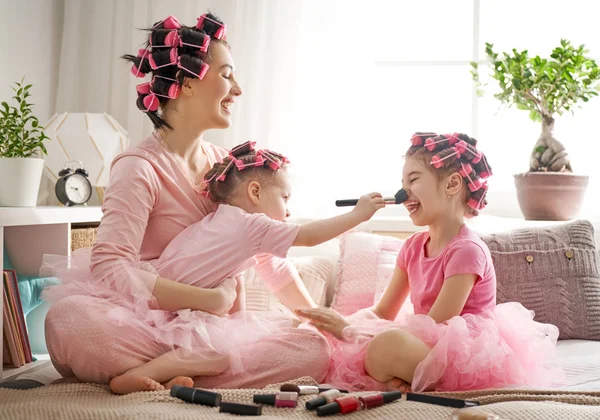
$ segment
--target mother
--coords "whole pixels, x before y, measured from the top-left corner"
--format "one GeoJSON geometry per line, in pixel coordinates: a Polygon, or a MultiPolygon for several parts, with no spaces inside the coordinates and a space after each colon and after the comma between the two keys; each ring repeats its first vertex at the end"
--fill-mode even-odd
{"type": "MultiPolygon", "coordinates": [[[[214,14],[200,16],[196,27],[184,27],[172,16],[154,25],[150,32],[149,48],[140,51],[138,56],[124,56],[133,63],[132,74],[141,77],[152,72],[152,83],[138,85],[138,107],[150,117],[156,129],[152,136],[115,159],[103,206],[103,216],[91,254],[83,252],[75,253],[66,270],[65,261],[53,262],[46,258],[44,269],[50,269],[61,278],[62,284],[46,290],[45,298],[53,303],[46,318],[46,339],[51,358],[58,371],[65,377],[73,375],[83,381],[103,383],[170,350],[165,344],[145,336],[130,323],[118,320],[142,315],[151,322],[154,311],[201,310],[200,302],[213,301],[212,313],[219,314],[228,312],[236,292],[232,287],[207,290],[175,282],[152,273],[147,262],[158,258],[168,243],[188,226],[215,210],[215,205],[201,194],[200,181],[211,166],[226,156],[228,152],[202,140],[206,130],[230,127],[232,107],[242,91],[234,75],[235,66],[225,39],[226,27],[214,14]]],[[[235,375],[228,369],[216,376],[196,378],[197,385],[212,388],[258,387],[303,376],[311,376],[318,381],[324,379],[328,366],[329,346],[326,339],[315,330],[289,327],[274,336],[249,344],[240,350],[248,375],[235,375]]],[[[292,281],[277,294],[290,309],[315,306],[291,265],[283,260],[279,271],[292,281]]],[[[188,359],[180,359],[178,363],[194,364],[193,352],[188,352],[188,359]]]]}

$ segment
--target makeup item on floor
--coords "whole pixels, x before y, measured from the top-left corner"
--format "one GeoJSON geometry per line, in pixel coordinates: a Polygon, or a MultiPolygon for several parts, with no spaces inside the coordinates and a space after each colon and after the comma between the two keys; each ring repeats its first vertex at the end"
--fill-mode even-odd
{"type": "Polygon", "coordinates": [[[348,394],[350,392],[347,390],[337,388],[327,387],[319,387],[319,393],[321,393],[330,390],[336,390],[344,394],[348,394]]]}
{"type": "Polygon", "coordinates": [[[191,403],[210,406],[216,407],[220,404],[222,399],[221,394],[216,393],[196,388],[192,388],[179,385],[174,385],[171,389],[170,396],[175,397],[191,403]]]}
{"type": "Polygon", "coordinates": [[[315,395],[320,392],[318,386],[307,386],[291,384],[285,384],[280,387],[280,391],[291,392],[295,392],[301,395],[310,395],[314,394],[315,395]]]}
{"type": "Polygon", "coordinates": [[[262,416],[262,407],[260,406],[244,404],[229,402],[221,402],[219,406],[219,413],[227,413],[240,415],[251,416],[262,416]]]}
{"type": "Polygon", "coordinates": [[[297,404],[298,396],[298,392],[278,392],[275,394],[262,394],[254,395],[253,402],[259,404],[271,405],[280,408],[295,408],[297,404]]]}
{"type": "Polygon", "coordinates": [[[389,391],[391,392],[386,392],[364,396],[359,397],[363,410],[368,410],[385,404],[400,399],[402,396],[402,392],[398,391],[389,391]]]}
{"type": "Polygon", "coordinates": [[[342,397],[342,393],[336,389],[330,389],[320,393],[317,397],[306,402],[306,409],[313,410],[319,407],[333,402],[337,398],[342,397]]]}
{"type": "Polygon", "coordinates": [[[422,394],[407,393],[407,401],[414,401],[438,405],[449,407],[458,408],[464,408],[476,406],[480,406],[480,403],[476,401],[463,400],[422,394]]]}
{"type": "Polygon", "coordinates": [[[453,411],[450,420],[502,420],[499,416],[476,409],[470,408],[460,409],[453,411]]]}
{"type": "MultiPolygon", "coordinates": [[[[401,189],[392,197],[384,197],[385,204],[400,204],[408,199],[408,195],[407,190],[401,189]]],[[[336,200],[336,206],[340,207],[345,206],[354,206],[358,203],[358,199],[346,199],[342,200],[336,200]]]]}
{"type": "Polygon", "coordinates": [[[317,408],[317,416],[325,416],[337,414],[346,414],[351,413],[357,411],[361,409],[361,403],[358,397],[350,395],[335,399],[334,402],[321,406],[317,408]]]}
{"type": "Polygon", "coordinates": [[[351,396],[353,395],[337,398],[331,403],[321,406],[317,408],[317,416],[324,416],[336,414],[346,414],[360,410],[367,410],[378,407],[384,404],[398,400],[402,397],[402,393],[399,391],[390,391],[361,397],[351,396]]]}

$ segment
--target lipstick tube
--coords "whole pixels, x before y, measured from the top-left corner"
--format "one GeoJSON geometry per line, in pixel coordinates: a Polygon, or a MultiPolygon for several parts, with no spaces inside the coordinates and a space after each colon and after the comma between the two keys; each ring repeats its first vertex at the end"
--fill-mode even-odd
{"type": "Polygon", "coordinates": [[[175,385],[171,388],[170,395],[172,396],[188,402],[203,405],[211,406],[215,407],[219,405],[221,401],[221,394],[216,393],[196,388],[185,387],[180,385],[175,385]]]}
{"type": "Polygon", "coordinates": [[[368,410],[385,404],[389,402],[396,401],[402,397],[402,393],[399,391],[390,391],[392,392],[387,392],[376,394],[359,397],[361,403],[364,410],[368,410]]]}
{"type": "Polygon", "coordinates": [[[320,393],[317,397],[306,402],[306,409],[313,410],[321,406],[331,403],[336,399],[342,397],[342,393],[338,390],[334,389],[331,389],[320,393]]]}
{"type": "Polygon", "coordinates": [[[317,408],[317,416],[325,416],[337,414],[346,414],[354,412],[359,410],[362,408],[361,403],[358,397],[349,395],[351,396],[346,396],[335,399],[334,402],[321,406],[317,408]]]}
{"type": "Polygon", "coordinates": [[[271,405],[280,408],[295,408],[297,404],[298,393],[294,392],[278,392],[275,394],[262,394],[254,395],[253,402],[259,404],[271,405]]]}

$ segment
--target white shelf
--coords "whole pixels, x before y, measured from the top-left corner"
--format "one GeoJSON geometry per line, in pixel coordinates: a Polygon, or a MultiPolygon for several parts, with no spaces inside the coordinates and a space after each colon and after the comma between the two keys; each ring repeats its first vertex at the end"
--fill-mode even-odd
{"type": "Polygon", "coordinates": [[[28,373],[32,373],[37,370],[51,363],[47,354],[47,357],[38,359],[37,361],[28,363],[18,368],[4,366],[2,377],[0,380],[0,382],[5,382],[17,379],[23,374],[28,373]]]}
{"type": "MultiPolygon", "coordinates": [[[[71,230],[72,224],[80,223],[91,224],[100,222],[102,215],[100,207],[84,207],[40,206],[28,208],[0,207],[0,267],[3,267],[3,248],[5,247],[17,272],[22,275],[38,276],[44,254],[70,255],[71,243],[71,230]]],[[[47,303],[43,303],[27,315],[28,332],[32,351],[36,353],[47,353],[44,329],[44,320],[49,307],[47,303]]],[[[3,354],[0,350],[0,380],[13,378],[49,363],[48,359],[26,364],[19,368],[11,368],[2,365],[3,354]]],[[[0,337],[2,337],[3,325],[0,319],[0,337]]],[[[0,298],[0,313],[2,313],[3,302],[0,298]]],[[[0,286],[0,293],[3,293],[3,282],[0,286]]]]}
{"type": "Polygon", "coordinates": [[[6,227],[15,226],[41,225],[46,224],[76,223],[99,222],[102,216],[101,208],[97,206],[78,206],[74,207],[52,206],[39,206],[37,207],[0,207],[0,226],[6,227]]]}

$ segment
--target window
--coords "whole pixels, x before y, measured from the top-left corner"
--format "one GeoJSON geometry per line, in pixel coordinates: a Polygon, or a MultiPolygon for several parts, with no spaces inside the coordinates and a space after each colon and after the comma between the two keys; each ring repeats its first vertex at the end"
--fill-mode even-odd
{"type": "MultiPolygon", "coordinates": [[[[577,45],[586,44],[591,56],[600,61],[600,39],[597,35],[597,14],[588,9],[595,3],[590,1],[574,0],[567,4],[557,0],[454,0],[423,0],[419,1],[377,0],[366,7],[364,2],[340,1],[325,2],[303,1],[300,42],[293,52],[295,69],[289,73],[287,88],[277,101],[282,104],[280,123],[269,134],[269,145],[290,155],[294,164],[295,188],[292,209],[298,217],[322,216],[339,212],[333,205],[335,199],[351,198],[374,190],[392,196],[401,186],[402,156],[408,146],[411,134],[416,131],[463,131],[478,139],[480,148],[488,155],[495,175],[491,178],[487,214],[520,217],[512,174],[527,171],[530,151],[541,131],[540,125],[529,120],[527,112],[511,109],[499,109],[499,102],[492,97],[494,83],[490,84],[485,97],[478,99],[470,74],[470,61],[485,62],[484,42],[492,42],[499,51],[515,48],[547,56],[563,37],[577,45]]],[[[576,172],[591,175],[582,217],[600,215],[600,200],[592,193],[600,188],[600,135],[593,122],[600,113],[600,98],[595,98],[574,114],[557,118],[555,136],[565,143],[576,172]]],[[[407,215],[403,208],[391,206],[378,215],[407,215]]],[[[487,68],[482,67],[482,81],[486,81],[487,68]]]]}

